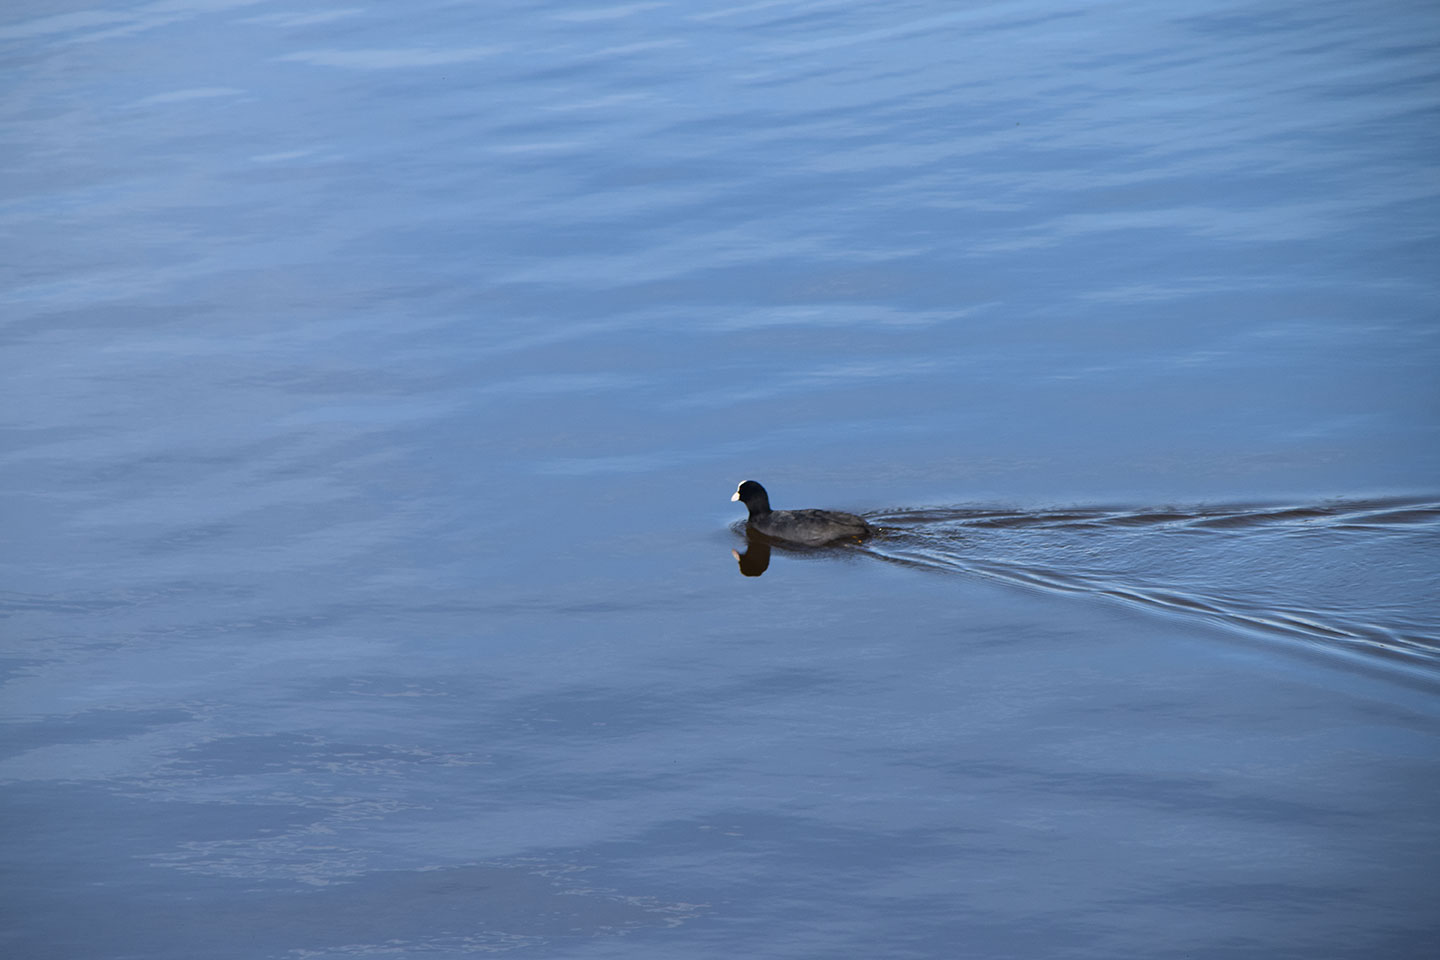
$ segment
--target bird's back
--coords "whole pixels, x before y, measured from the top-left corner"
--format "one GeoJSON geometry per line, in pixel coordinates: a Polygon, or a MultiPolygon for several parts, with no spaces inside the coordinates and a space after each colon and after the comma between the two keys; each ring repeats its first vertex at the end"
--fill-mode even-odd
{"type": "Polygon", "coordinates": [[[750,526],[769,537],[809,545],[818,545],[848,539],[862,539],[874,531],[861,517],[852,514],[818,509],[772,511],[751,521],[750,526]]]}

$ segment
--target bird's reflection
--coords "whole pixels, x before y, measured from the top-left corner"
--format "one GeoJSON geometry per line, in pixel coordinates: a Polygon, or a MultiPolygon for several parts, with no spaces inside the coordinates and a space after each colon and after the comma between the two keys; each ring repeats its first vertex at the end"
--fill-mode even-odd
{"type": "MultiPolygon", "coordinates": [[[[732,548],[731,554],[737,562],[741,574],[748,577],[758,577],[765,573],[769,567],[773,550],[787,555],[813,557],[821,554],[838,552],[855,547],[854,543],[840,542],[818,546],[803,545],[769,537],[747,526],[744,530],[746,550],[742,553],[732,548]]],[[[734,529],[739,530],[738,524],[734,529]]]]}
{"type": "Polygon", "coordinates": [[[763,536],[747,529],[746,542],[747,549],[743,554],[732,549],[732,556],[737,560],[741,574],[748,577],[757,577],[763,574],[768,568],[771,556],[771,542],[763,536]]]}

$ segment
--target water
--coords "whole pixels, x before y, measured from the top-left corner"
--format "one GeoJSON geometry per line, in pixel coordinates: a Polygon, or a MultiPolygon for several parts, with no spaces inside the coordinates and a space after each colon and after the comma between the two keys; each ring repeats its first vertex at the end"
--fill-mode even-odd
{"type": "Polygon", "coordinates": [[[0,17],[5,73],[0,323],[5,524],[3,748],[5,954],[25,958],[654,957],[1433,957],[1440,949],[1437,536],[1437,14],[1421,5],[1028,3],[408,4],[391,8],[184,0],[108,7],[12,2],[0,17]],[[751,476],[782,506],[863,511],[886,533],[856,549],[772,552],[760,572],[728,494],[751,476]]]}
{"type": "Polygon", "coordinates": [[[1263,636],[1299,639],[1327,649],[1432,664],[1440,646],[1433,624],[1436,533],[1440,531],[1440,503],[1400,499],[1279,508],[1272,506],[1213,506],[1200,510],[1066,510],[1062,511],[912,510],[873,517],[886,533],[868,546],[877,556],[917,566],[956,571],[1049,590],[1118,600],[1140,607],[1193,616],[1263,636]]]}

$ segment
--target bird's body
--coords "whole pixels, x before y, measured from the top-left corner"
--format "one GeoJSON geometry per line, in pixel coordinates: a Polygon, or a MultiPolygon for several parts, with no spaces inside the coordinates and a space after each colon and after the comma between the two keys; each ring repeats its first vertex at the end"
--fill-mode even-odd
{"type": "Polygon", "coordinates": [[[747,524],[749,529],[772,539],[809,546],[817,546],[847,540],[858,541],[872,534],[874,529],[862,518],[854,514],[818,509],[774,510],[770,508],[767,492],[758,482],[748,480],[740,483],[731,500],[744,502],[749,512],[747,524]]]}

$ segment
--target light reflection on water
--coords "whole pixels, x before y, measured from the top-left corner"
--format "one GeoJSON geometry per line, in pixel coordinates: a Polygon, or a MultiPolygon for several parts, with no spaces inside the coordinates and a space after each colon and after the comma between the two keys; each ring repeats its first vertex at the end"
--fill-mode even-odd
{"type": "Polygon", "coordinates": [[[10,79],[0,103],[9,152],[0,209],[10,242],[0,272],[6,532],[3,754],[12,950],[25,956],[955,956],[1433,955],[1436,756],[1435,318],[1434,11],[1327,3],[1044,4],[504,4],[292,9],[239,1],[63,11],[13,4],[0,18],[10,79]],[[857,550],[772,554],[762,577],[737,577],[727,495],[742,476],[766,476],[789,502],[866,512],[889,532],[857,550]]]}

